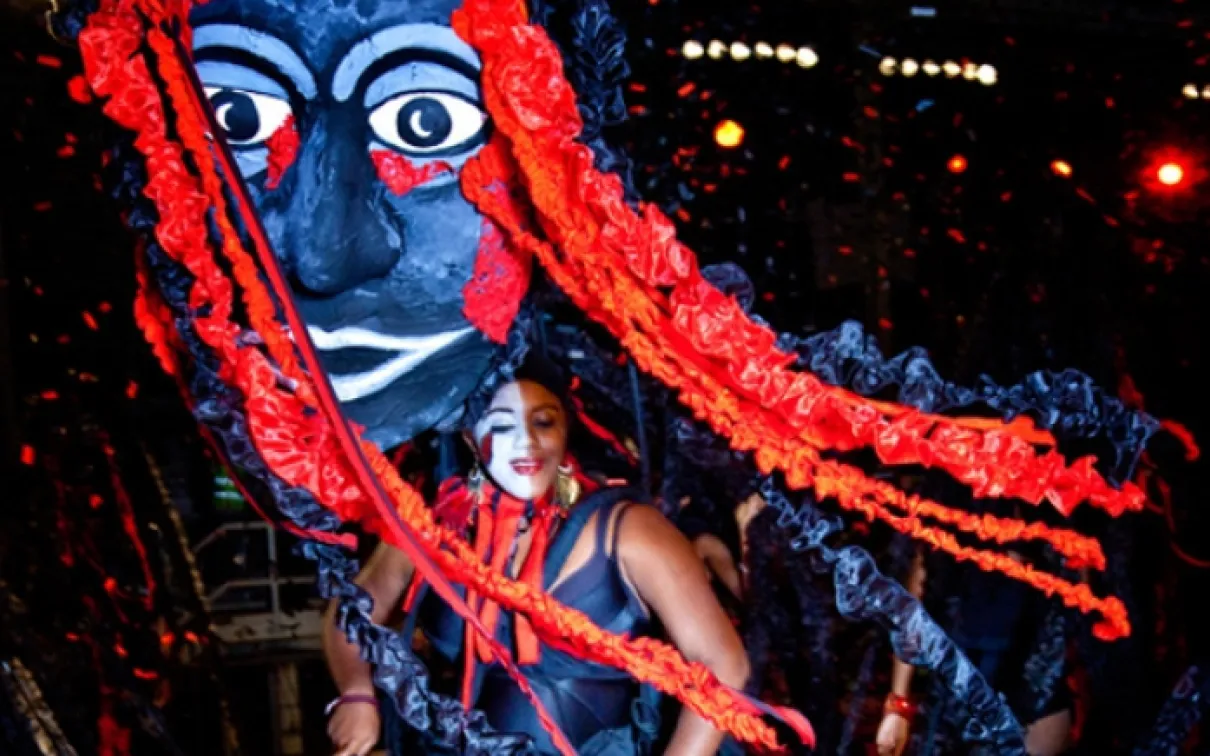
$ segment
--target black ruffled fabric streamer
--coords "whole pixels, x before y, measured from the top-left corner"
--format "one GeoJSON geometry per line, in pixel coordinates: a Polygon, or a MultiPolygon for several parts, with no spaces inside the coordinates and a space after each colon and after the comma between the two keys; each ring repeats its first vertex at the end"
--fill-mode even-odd
{"type": "Polygon", "coordinates": [[[1201,720],[1210,704],[1210,676],[1206,670],[1206,664],[1190,666],[1178,683],[1161,709],[1154,726],[1146,740],[1133,750],[1133,756],[1177,756],[1196,724],[1201,720]]]}
{"type": "Polygon", "coordinates": [[[772,479],[767,479],[762,487],[763,498],[780,514],[778,524],[785,529],[797,531],[789,543],[793,550],[810,554],[812,567],[819,574],[832,573],[839,613],[852,620],[875,621],[888,630],[896,656],[906,663],[931,670],[952,694],[953,704],[946,709],[966,743],[993,749],[994,754],[1026,754],[1021,728],[1004,698],[995,692],[957,646],[928,614],[920,602],[898,583],[882,575],[867,551],[855,545],[833,550],[823,541],[844,528],[840,517],[824,515],[809,496],[804,496],[800,507],[796,508],[772,479]]]}
{"type": "Polygon", "coordinates": [[[1071,623],[1068,613],[1057,600],[1050,600],[1045,614],[1038,628],[1036,642],[1023,667],[1023,685],[1022,696],[1025,700],[1021,701],[1017,710],[1026,713],[1026,721],[1036,721],[1055,696],[1060,686],[1065,684],[1064,675],[1066,664],[1068,630],[1071,623]]]}
{"type": "Polygon", "coordinates": [[[300,544],[300,553],[319,564],[319,591],[323,598],[340,600],[335,620],[348,639],[361,649],[362,658],[374,665],[374,685],[387,694],[402,718],[412,727],[429,735],[441,747],[464,753],[506,756],[534,753],[530,739],[524,735],[495,733],[489,726],[483,713],[475,710],[465,711],[458,700],[431,692],[428,671],[399,633],[373,623],[370,618],[374,602],[365,590],[353,582],[359,565],[338,547],[311,542],[300,544]]]}
{"type": "Polygon", "coordinates": [[[592,149],[595,167],[600,171],[613,173],[621,178],[626,200],[633,205],[639,199],[634,187],[632,163],[624,151],[610,143],[603,132],[608,128],[623,123],[627,117],[623,86],[631,72],[625,57],[626,35],[620,23],[610,10],[607,0],[574,0],[559,3],[553,0],[532,0],[531,19],[545,28],[559,47],[564,61],[564,70],[577,95],[577,106],[584,125],[578,140],[592,149]],[[570,6],[565,14],[563,5],[570,6]]]}
{"type": "Polygon", "coordinates": [[[864,396],[873,396],[893,386],[898,388],[897,402],[932,414],[981,404],[999,413],[1006,422],[1022,415],[1030,415],[1042,427],[1065,439],[1088,439],[1103,435],[1114,447],[1115,461],[1107,472],[1107,479],[1116,485],[1129,479],[1148,440],[1159,428],[1159,422],[1147,414],[1130,410],[1119,400],[1106,394],[1087,374],[1071,369],[1055,372],[1042,370],[1028,375],[1021,383],[1004,388],[985,375],[977,387],[967,388],[942,379],[923,348],[914,347],[890,359],[883,356],[874,337],[865,334],[861,323],[849,320],[837,328],[802,339],[784,334],[779,339],[779,347],[798,354],[797,364],[830,384],[847,387],[864,396]]]}

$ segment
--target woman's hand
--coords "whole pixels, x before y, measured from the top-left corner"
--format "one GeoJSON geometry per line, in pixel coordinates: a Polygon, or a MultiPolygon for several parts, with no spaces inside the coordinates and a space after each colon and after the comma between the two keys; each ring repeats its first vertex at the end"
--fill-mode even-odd
{"type": "Polygon", "coordinates": [[[330,718],[328,732],[335,748],[334,756],[367,756],[380,739],[381,723],[377,707],[371,704],[350,702],[337,707],[330,718]]]}
{"type": "Polygon", "coordinates": [[[910,723],[906,718],[899,714],[887,711],[884,715],[879,727],[876,738],[876,745],[878,756],[900,756],[906,747],[910,731],[910,723]]]}

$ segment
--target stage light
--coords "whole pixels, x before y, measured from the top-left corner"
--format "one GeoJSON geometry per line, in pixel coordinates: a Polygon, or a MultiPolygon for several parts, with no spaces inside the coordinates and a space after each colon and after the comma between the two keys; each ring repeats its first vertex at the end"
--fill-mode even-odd
{"type": "Polygon", "coordinates": [[[947,169],[954,174],[962,174],[968,169],[968,160],[963,156],[959,154],[950,158],[947,162],[947,169]]]}
{"type": "Polygon", "coordinates": [[[962,74],[964,78],[970,81],[973,81],[977,79],[979,74],[979,67],[974,62],[968,62],[963,65],[962,74]]]}
{"type": "Polygon", "coordinates": [[[775,53],[773,47],[769,44],[765,42],[759,42],[754,46],[756,57],[760,59],[767,59],[773,57],[775,53]]]}
{"type": "Polygon", "coordinates": [[[884,57],[879,64],[879,70],[883,75],[890,76],[894,74],[896,69],[897,63],[896,59],[892,57],[884,57]]]}
{"type": "Polygon", "coordinates": [[[1208,85],[1202,90],[1201,98],[1210,100],[1210,85],[1208,85]]]}
{"type": "Polygon", "coordinates": [[[716,60],[721,59],[723,55],[727,53],[727,45],[717,40],[712,40],[707,47],[707,55],[711,58],[716,60]]]}
{"type": "Polygon", "coordinates": [[[919,71],[919,64],[913,59],[909,58],[902,61],[901,68],[902,74],[906,77],[912,77],[919,71]]]}
{"type": "Polygon", "coordinates": [[[788,63],[794,60],[797,56],[797,51],[792,46],[785,44],[781,44],[776,48],[776,53],[778,60],[784,63],[788,63]]]}
{"type": "Polygon", "coordinates": [[[962,70],[958,63],[951,61],[946,61],[943,65],[943,69],[947,78],[955,78],[960,74],[962,70]]]}
{"type": "Polygon", "coordinates": [[[801,47],[797,52],[797,62],[800,67],[805,68],[813,68],[819,61],[819,57],[815,51],[808,47],[801,47]]]}
{"type": "Polygon", "coordinates": [[[744,61],[751,57],[752,52],[748,45],[741,42],[733,42],[730,48],[732,58],[737,61],[744,61]]]}
{"type": "Polygon", "coordinates": [[[1056,159],[1051,164],[1052,171],[1057,175],[1066,178],[1073,176],[1073,167],[1067,162],[1060,159],[1056,159]]]}
{"type": "Polygon", "coordinates": [[[1184,96],[1188,99],[1197,99],[1201,96],[1198,87],[1193,84],[1187,84],[1183,89],[1184,96]]]}
{"type": "Polygon", "coordinates": [[[719,123],[716,127],[714,133],[714,137],[717,144],[722,147],[728,149],[733,149],[741,145],[743,141],[745,133],[743,127],[733,120],[728,119],[719,123]]]}
{"type": "Polygon", "coordinates": [[[941,70],[940,66],[935,62],[931,60],[926,60],[922,65],[922,69],[924,73],[931,77],[938,75],[941,70]]]}
{"type": "Polygon", "coordinates": [[[1155,177],[1158,182],[1165,187],[1174,188],[1179,186],[1184,182],[1186,174],[1185,168],[1178,162],[1170,161],[1164,163],[1157,168],[1155,173],[1155,177]]]}
{"type": "Polygon", "coordinates": [[[682,49],[682,53],[685,58],[691,60],[695,60],[701,58],[705,51],[704,46],[699,42],[694,40],[690,40],[685,42],[682,49]]]}
{"type": "Polygon", "coordinates": [[[992,86],[998,81],[998,75],[996,69],[992,66],[988,64],[982,64],[977,70],[976,77],[978,81],[987,86],[992,86]]]}

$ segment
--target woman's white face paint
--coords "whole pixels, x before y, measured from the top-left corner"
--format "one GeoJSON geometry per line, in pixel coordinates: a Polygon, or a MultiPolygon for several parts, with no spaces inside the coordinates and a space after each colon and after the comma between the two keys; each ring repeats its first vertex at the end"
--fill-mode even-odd
{"type": "Polygon", "coordinates": [[[565,410],[557,397],[541,385],[528,381],[518,381],[506,385],[497,391],[489,408],[474,428],[475,441],[488,475],[501,490],[519,499],[539,499],[548,493],[556,482],[558,470],[566,453],[568,426],[565,410]]]}

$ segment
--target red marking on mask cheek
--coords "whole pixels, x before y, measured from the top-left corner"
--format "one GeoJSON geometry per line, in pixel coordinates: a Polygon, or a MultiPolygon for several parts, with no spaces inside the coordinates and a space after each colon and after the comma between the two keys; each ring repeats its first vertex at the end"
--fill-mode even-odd
{"type": "Polygon", "coordinates": [[[273,134],[265,143],[268,150],[268,177],[265,184],[266,189],[276,189],[280,184],[285,172],[296,159],[300,145],[300,138],[294,123],[292,115],[273,134]]]}
{"type": "Polygon", "coordinates": [[[467,320],[496,343],[506,343],[509,329],[517,313],[530,281],[532,262],[530,254],[511,245],[498,227],[485,217],[483,224],[472,276],[463,289],[464,306],[463,312],[467,320]]]}
{"type": "Polygon", "coordinates": [[[419,166],[415,165],[403,155],[385,150],[375,150],[370,153],[378,176],[393,194],[402,196],[444,173],[455,173],[454,169],[449,163],[439,160],[431,161],[419,166]]]}

